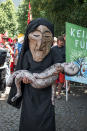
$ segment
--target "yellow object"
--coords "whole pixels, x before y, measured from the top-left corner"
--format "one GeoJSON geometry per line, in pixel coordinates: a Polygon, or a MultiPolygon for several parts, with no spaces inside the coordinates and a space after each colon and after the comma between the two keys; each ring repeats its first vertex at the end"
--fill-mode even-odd
{"type": "Polygon", "coordinates": [[[19,35],[18,33],[18,41],[19,43],[23,43],[24,39],[24,34],[20,33],[19,35]]]}
{"type": "Polygon", "coordinates": [[[24,37],[24,34],[20,33],[19,35],[18,33],[18,38],[23,37],[24,37]]]}

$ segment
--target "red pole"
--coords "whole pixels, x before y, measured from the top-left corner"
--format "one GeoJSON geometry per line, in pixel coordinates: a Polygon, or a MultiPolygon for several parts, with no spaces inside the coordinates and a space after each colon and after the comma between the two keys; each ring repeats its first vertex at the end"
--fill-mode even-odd
{"type": "Polygon", "coordinates": [[[29,24],[30,22],[30,13],[31,9],[30,0],[29,1],[29,6],[28,17],[27,23],[29,24]]]}

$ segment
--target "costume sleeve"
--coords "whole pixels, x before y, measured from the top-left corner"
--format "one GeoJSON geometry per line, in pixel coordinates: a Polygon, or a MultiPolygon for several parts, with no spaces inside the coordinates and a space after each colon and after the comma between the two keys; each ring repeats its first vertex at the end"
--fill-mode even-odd
{"type": "MultiPolygon", "coordinates": [[[[14,97],[17,92],[16,86],[14,80],[10,90],[10,92],[8,97],[7,102],[9,104],[17,108],[20,108],[21,105],[21,101],[22,101],[22,96],[19,98],[14,102],[11,101],[12,97],[14,97]]],[[[23,85],[20,85],[23,86],[23,85]]],[[[22,90],[23,93],[23,90],[22,90]]],[[[21,83],[22,84],[22,83],[21,83]]],[[[23,88],[22,88],[23,89],[23,88]]]]}

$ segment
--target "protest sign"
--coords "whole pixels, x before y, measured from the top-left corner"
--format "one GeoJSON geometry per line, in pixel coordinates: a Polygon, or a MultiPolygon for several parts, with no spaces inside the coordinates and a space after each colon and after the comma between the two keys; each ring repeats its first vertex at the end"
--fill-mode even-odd
{"type": "Polygon", "coordinates": [[[82,27],[74,24],[68,23],[66,23],[66,62],[76,62],[74,63],[78,65],[80,69],[79,73],[75,76],[72,77],[68,76],[65,77],[67,81],[68,80],[78,82],[87,84],[87,28],[82,27]]]}

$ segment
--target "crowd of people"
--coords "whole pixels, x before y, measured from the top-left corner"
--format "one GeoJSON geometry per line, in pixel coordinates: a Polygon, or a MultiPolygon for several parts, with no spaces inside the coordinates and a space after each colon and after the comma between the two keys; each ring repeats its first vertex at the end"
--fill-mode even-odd
{"type": "Polygon", "coordinates": [[[14,36],[13,42],[9,42],[8,40],[8,36],[3,36],[2,39],[2,43],[0,43],[0,48],[5,48],[3,49],[7,50],[7,57],[9,58],[8,63],[8,65],[10,69],[10,73],[13,73],[15,69],[15,67],[17,63],[18,57],[20,53],[22,45],[22,43],[19,43],[18,40],[17,35],[15,38],[14,36]]]}
{"type": "MultiPolygon", "coordinates": [[[[18,57],[20,53],[22,45],[23,44],[18,42],[18,38],[17,37],[13,37],[15,38],[11,41],[10,42],[8,36],[4,35],[3,34],[2,41],[0,44],[0,51],[4,52],[2,51],[4,50],[5,51],[7,55],[6,56],[5,61],[3,65],[0,65],[0,91],[4,93],[4,92],[6,88],[6,82],[9,77],[9,75],[13,73],[15,70],[15,68],[17,63],[18,57]]],[[[0,60],[2,60],[5,58],[1,58],[0,60]]],[[[3,57],[2,54],[0,57],[3,57]]]]}

